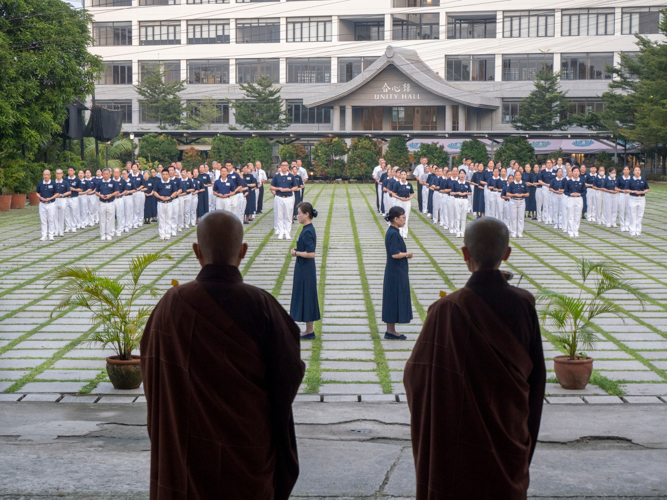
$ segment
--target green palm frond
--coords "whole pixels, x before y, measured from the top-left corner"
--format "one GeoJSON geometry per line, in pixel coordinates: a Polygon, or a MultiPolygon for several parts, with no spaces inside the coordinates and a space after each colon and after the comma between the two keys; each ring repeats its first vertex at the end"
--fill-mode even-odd
{"type": "Polygon", "coordinates": [[[151,253],[135,257],[131,260],[130,271],[134,285],[138,284],[139,279],[146,268],[151,264],[161,259],[172,259],[171,255],[165,254],[155,253],[151,253]]]}

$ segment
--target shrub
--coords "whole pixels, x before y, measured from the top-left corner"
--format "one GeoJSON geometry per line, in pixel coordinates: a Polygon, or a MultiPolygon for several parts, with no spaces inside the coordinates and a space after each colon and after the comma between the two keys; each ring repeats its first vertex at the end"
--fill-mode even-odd
{"type": "Polygon", "coordinates": [[[344,174],[345,164],[345,160],[342,158],[348,151],[347,145],[343,139],[336,137],[331,138],[325,138],[319,141],[312,149],[313,165],[314,176],[323,176],[329,178],[335,178],[340,177],[344,174]]]}
{"type": "Polygon", "coordinates": [[[196,168],[198,168],[202,161],[201,155],[199,150],[193,147],[189,147],[183,154],[182,161],[182,165],[189,170],[196,168]]]}
{"type": "Polygon", "coordinates": [[[223,163],[228,159],[232,161],[234,165],[238,165],[240,163],[241,155],[241,145],[238,139],[228,136],[218,136],[213,138],[211,145],[211,159],[223,163]]]}
{"type": "Polygon", "coordinates": [[[449,155],[445,149],[444,146],[433,143],[422,142],[416,155],[427,158],[429,164],[434,164],[440,167],[449,167],[449,155]]]}
{"type": "Polygon", "coordinates": [[[381,146],[370,138],[366,137],[352,139],[347,161],[346,174],[351,178],[355,178],[370,179],[373,170],[377,164],[378,159],[381,155],[381,146]]]}
{"type": "Polygon", "coordinates": [[[460,153],[455,162],[456,166],[461,165],[463,157],[469,157],[473,163],[488,163],[489,158],[486,145],[477,139],[471,139],[462,142],[460,153]]]}
{"type": "Polygon", "coordinates": [[[139,145],[139,156],[146,158],[152,162],[156,161],[166,166],[173,162],[177,162],[180,154],[178,147],[178,142],[173,138],[166,135],[148,134],[141,138],[139,145]]]}
{"type": "Polygon", "coordinates": [[[246,163],[260,161],[267,171],[272,161],[272,146],[268,139],[264,137],[253,137],[244,140],[241,146],[241,162],[245,164],[246,163]]]}
{"type": "Polygon", "coordinates": [[[406,138],[399,136],[395,136],[390,139],[388,147],[384,157],[388,164],[394,167],[407,168],[411,165],[409,156],[409,152],[406,143],[406,138]]]}
{"type": "Polygon", "coordinates": [[[494,159],[496,162],[501,161],[504,166],[508,166],[510,161],[513,160],[517,161],[520,165],[524,165],[528,163],[534,163],[535,157],[535,151],[533,147],[524,136],[512,136],[504,139],[502,144],[496,149],[494,159]]]}

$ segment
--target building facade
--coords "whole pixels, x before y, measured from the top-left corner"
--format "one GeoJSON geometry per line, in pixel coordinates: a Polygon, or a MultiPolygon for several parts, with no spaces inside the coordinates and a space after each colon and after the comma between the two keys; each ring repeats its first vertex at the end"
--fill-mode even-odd
{"type": "Polygon", "coordinates": [[[570,0],[519,0],[444,2],[438,0],[285,0],[85,0],[85,7],[95,17],[91,29],[95,41],[91,51],[101,56],[106,65],[95,89],[96,104],[123,111],[124,130],[149,130],[157,127],[151,114],[140,102],[134,88],[148,69],[161,65],[167,70],[165,79],[186,81],[182,99],[194,105],[203,100],[216,102],[220,112],[212,128],[223,131],[236,122],[225,99],[243,98],[239,83],[251,82],[261,74],[270,75],[279,86],[292,123],[288,131],[305,131],[496,131],[511,130],[523,98],[532,91],[535,74],[542,67],[561,72],[562,86],[574,104],[574,114],[603,109],[600,98],[611,78],[606,66],[618,64],[622,52],[636,52],[635,32],[658,40],[659,10],[667,5],[666,1],[612,0],[597,2],[570,0]]]}

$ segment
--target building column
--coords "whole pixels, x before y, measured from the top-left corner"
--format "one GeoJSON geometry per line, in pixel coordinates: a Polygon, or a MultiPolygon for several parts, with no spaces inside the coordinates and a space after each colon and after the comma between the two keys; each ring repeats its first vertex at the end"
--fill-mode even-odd
{"type": "Polygon", "coordinates": [[[502,81],[503,58],[502,54],[496,54],[495,57],[495,73],[494,80],[497,81],[502,81]]]}
{"type": "Polygon", "coordinates": [[[619,37],[622,33],[622,7],[616,7],[615,10],[615,18],[614,16],[615,24],[614,35],[619,37]]]}
{"type": "Polygon", "coordinates": [[[496,38],[500,40],[503,36],[503,11],[497,11],[496,26],[496,38]]]}
{"type": "Polygon", "coordinates": [[[553,72],[555,73],[559,71],[560,71],[561,65],[561,53],[559,52],[553,54],[553,72]]]}
{"type": "Polygon", "coordinates": [[[333,131],[340,131],[340,106],[338,105],[334,105],[333,108],[333,131]]]}
{"type": "Polygon", "coordinates": [[[562,10],[560,9],[555,9],[554,26],[554,36],[557,37],[561,37],[562,31],[562,10]]]}
{"type": "Polygon", "coordinates": [[[181,39],[181,44],[185,45],[186,43],[187,45],[187,33],[188,35],[187,28],[187,20],[181,20],[181,27],[180,25],[181,33],[180,35],[181,39]]]}
{"type": "Polygon", "coordinates": [[[447,16],[446,12],[441,11],[439,14],[439,36],[440,40],[446,40],[447,38],[447,16]]]}
{"type": "Polygon", "coordinates": [[[331,57],[330,78],[330,82],[333,83],[337,83],[338,75],[337,76],[338,68],[338,57],[333,56],[335,57],[331,57]]]}
{"type": "Polygon", "coordinates": [[[451,104],[445,106],[445,128],[444,130],[448,132],[452,131],[452,105],[451,104]]]}
{"type": "Polygon", "coordinates": [[[459,131],[466,131],[467,129],[467,106],[461,104],[460,103],[458,107],[459,111],[459,115],[458,117],[459,125],[459,131]]]}
{"type": "Polygon", "coordinates": [[[232,45],[236,43],[236,19],[232,18],[231,20],[230,18],[230,45],[232,45]]]}
{"type": "Polygon", "coordinates": [[[384,29],[385,41],[392,41],[393,29],[392,15],[390,14],[385,14],[384,19],[384,29]]]}
{"type": "Polygon", "coordinates": [[[352,106],[350,105],[346,105],[345,108],[345,131],[349,132],[350,131],[352,130],[352,106]]]}
{"type": "Polygon", "coordinates": [[[187,61],[186,59],[181,59],[180,62],[180,73],[181,73],[180,77],[182,81],[188,82],[188,78],[187,61]]]}
{"type": "Polygon", "coordinates": [[[338,40],[339,24],[339,16],[333,14],[332,19],[332,41],[335,42],[340,41],[338,40]]]}
{"type": "Polygon", "coordinates": [[[237,125],[236,124],[235,114],[234,110],[230,104],[229,111],[229,121],[228,125],[231,126],[237,125]]]}
{"type": "Polygon", "coordinates": [[[287,65],[285,56],[280,58],[279,67],[279,82],[275,82],[278,83],[287,83],[287,65]]]}
{"type": "Polygon", "coordinates": [[[229,59],[229,84],[235,84],[237,83],[236,76],[236,59],[229,59]]]}
{"type": "Polygon", "coordinates": [[[280,20],[280,42],[282,43],[286,43],[287,39],[287,18],[285,17],[281,17],[280,20]]]}

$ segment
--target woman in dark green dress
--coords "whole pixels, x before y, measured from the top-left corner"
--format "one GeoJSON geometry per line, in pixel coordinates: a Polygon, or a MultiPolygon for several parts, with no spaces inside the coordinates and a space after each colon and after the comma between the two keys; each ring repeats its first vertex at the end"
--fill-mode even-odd
{"type": "Polygon", "coordinates": [[[300,338],[304,340],[315,340],[314,322],[320,319],[315,259],[316,253],[316,233],[311,220],[317,216],[317,212],[310,203],[302,202],[297,207],[298,220],[303,226],[302,230],[297,241],[297,247],[291,250],[291,255],[297,258],[295,263],[292,294],[290,309],[290,315],[294,321],[306,323],[306,331],[300,338]]]}
{"type": "Polygon", "coordinates": [[[400,228],[406,224],[405,211],[402,207],[394,206],[389,211],[385,218],[390,224],[385,237],[385,244],[387,256],[383,287],[382,320],[386,325],[387,329],[384,338],[390,340],[405,340],[407,336],[396,333],[395,323],[408,323],[413,319],[410,291],[408,262],[413,256],[412,252],[408,252],[404,240],[400,234],[400,228]]]}

